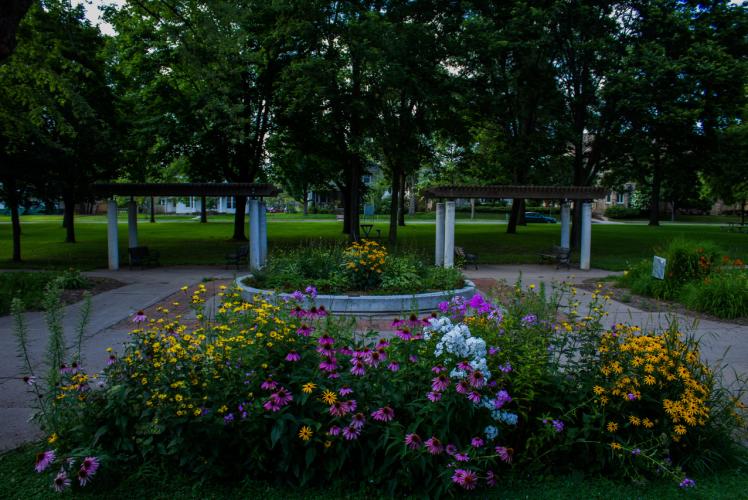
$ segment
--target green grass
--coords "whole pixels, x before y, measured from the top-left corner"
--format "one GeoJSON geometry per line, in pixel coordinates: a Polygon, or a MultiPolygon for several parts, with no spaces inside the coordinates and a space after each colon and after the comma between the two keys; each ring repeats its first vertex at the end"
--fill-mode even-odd
{"type": "MultiPolygon", "coordinates": [[[[104,465],[90,485],[74,492],[75,496],[102,499],[127,499],[140,498],[156,500],[187,499],[223,499],[246,498],[280,499],[384,498],[383,493],[361,485],[341,485],[321,487],[297,488],[273,485],[259,481],[228,482],[204,481],[199,477],[187,477],[181,474],[146,468],[128,473],[112,474],[104,465]]],[[[676,484],[668,480],[656,481],[642,486],[624,481],[578,475],[523,479],[504,479],[494,491],[481,490],[477,498],[523,499],[527,498],[564,499],[590,498],[611,500],[622,499],[646,499],[659,500],[687,498],[696,499],[748,499],[748,474],[742,470],[725,470],[703,477],[696,477],[697,487],[686,491],[680,490],[676,484]]],[[[33,471],[34,452],[30,446],[0,455],[0,498],[14,500],[61,498],[50,488],[51,478],[49,474],[38,474],[33,471]]],[[[73,496],[69,490],[63,497],[73,496]]]]}
{"type": "MultiPolygon", "coordinates": [[[[11,235],[7,217],[0,218],[0,268],[67,268],[72,266],[84,269],[106,268],[107,264],[106,224],[104,216],[79,216],[76,221],[77,244],[64,244],[65,233],[59,216],[22,216],[22,265],[11,263],[11,235]]],[[[592,266],[610,270],[624,270],[629,263],[652,256],[654,247],[663,245],[674,238],[694,239],[713,241],[732,256],[748,260],[748,235],[723,231],[719,225],[693,225],[677,224],[658,227],[630,224],[593,224],[592,229],[592,266]]],[[[162,265],[223,265],[225,254],[233,251],[237,243],[229,241],[232,231],[232,216],[212,216],[208,224],[201,224],[190,217],[162,216],[156,224],[150,224],[145,217],[139,221],[139,243],[160,251],[162,265]]],[[[533,224],[519,228],[516,235],[505,234],[506,226],[499,224],[458,222],[456,229],[456,244],[479,256],[479,263],[486,264],[537,263],[537,254],[560,240],[560,224],[533,224]]],[[[272,216],[269,220],[268,234],[270,253],[282,247],[294,247],[322,242],[345,241],[345,236],[341,233],[342,223],[334,221],[291,220],[272,216]]],[[[419,252],[430,259],[433,254],[434,224],[420,223],[399,228],[399,248],[419,252]]],[[[122,217],[119,227],[120,256],[124,264],[127,260],[127,227],[122,217]]],[[[374,222],[374,227],[386,235],[388,226],[386,222],[374,222]]]]}

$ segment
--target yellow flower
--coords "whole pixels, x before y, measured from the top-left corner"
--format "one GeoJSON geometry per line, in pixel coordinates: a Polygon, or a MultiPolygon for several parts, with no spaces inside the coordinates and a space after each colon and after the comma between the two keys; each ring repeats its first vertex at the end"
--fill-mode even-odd
{"type": "Polygon", "coordinates": [[[633,415],[630,415],[629,418],[630,423],[635,426],[639,426],[641,424],[641,420],[637,417],[633,415]]]}
{"type": "Polygon", "coordinates": [[[54,432],[48,437],[47,441],[50,445],[51,444],[55,443],[58,439],[58,435],[54,432]]]}
{"type": "Polygon", "coordinates": [[[332,444],[333,443],[329,440],[328,440],[324,442],[324,447],[326,448],[330,448],[330,447],[332,444]]]}
{"type": "Polygon", "coordinates": [[[613,433],[617,431],[619,426],[618,425],[616,422],[609,422],[606,427],[609,432],[613,433]]]}
{"type": "Polygon", "coordinates": [[[304,426],[299,430],[298,437],[304,441],[308,441],[312,438],[313,432],[310,427],[306,426],[304,426]]]}
{"type": "Polygon", "coordinates": [[[181,402],[183,400],[183,396],[179,394],[177,394],[174,399],[175,399],[176,402],[181,402]]]}
{"type": "Polygon", "coordinates": [[[302,391],[307,394],[312,394],[313,390],[318,386],[312,382],[308,382],[302,386],[302,391]]]}
{"type": "Polygon", "coordinates": [[[645,384],[650,385],[654,385],[656,382],[656,378],[651,375],[646,375],[644,378],[644,380],[645,384]]]}
{"type": "Polygon", "coordinates": [[[681,425],[676,425],[674,428],[675,433],[679,435],[683,435],[686,434],[687,431],[685,426],[681,425]]]}
{"type": "Polygon", "coordinates": [[[322,395],[322,400],[325,404],[330,405],[331,405],[337,402],[337,396],[335,393],[328,390],[325,390],[323,394],[322,395]]]}
{"type": "Polygon", "coordinates": [[[610,447],[614,450],[621,450],[622,448],[622,447],[619,443],[615,442],[611,442],[613,443],[610,443],[610,447]]]}
{"type": "Polygon", "coordinates": [[[598,385],[597,385],[593,387],[593,392],[597,395],[601,395],[605,393],[605,389],[602,387],[598,385]]]}
{"type": "Polygon", "coordinates": [[[654,423],[649,419],[648,418],[644,418],[643,420],[642,418],[642,424],[644,427],[649,429],[650,428],[654,427],[654,423]]]}

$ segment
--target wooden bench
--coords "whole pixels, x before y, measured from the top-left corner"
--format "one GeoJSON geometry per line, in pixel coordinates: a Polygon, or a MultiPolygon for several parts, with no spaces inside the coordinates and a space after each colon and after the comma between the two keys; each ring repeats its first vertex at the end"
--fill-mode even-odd
{"type": "Polygon", "coordinates": [[[478,255],[466,252],[463,247],[456,246],[454,250],[455,255],[458,259],[462,259],[466,265],[473,265],[477,271],[478,268],[477,263],[478,259],[478,255]]]}
{"type": "Polygon", "coordinates": [[[541,263],[550,262],[556,264],[556,269],[563,265],[568,269],[570,268],[570,261],[571,249],[555,245],[550,249],[539,254],[541,263]]]}
{"type": "Polygon", "coordinates": [[[225,268],[228,268],[229,265],[235,265],[239,269],[241,265],[245,265],[248,263],[249,255],[249,244],[238,245],[234,252],[225,255],[225,268]]]}
{"type": "Polygon", "coordinates": [[[147,266],[160,266],[160,263],[159,259],[160,255],[158,251],[150,251],[148,246],[140,246],[136,247],[128,248],[129,260],[129,266],[131,270],[135,266],[139,266],[143,268],[147,266]]]}

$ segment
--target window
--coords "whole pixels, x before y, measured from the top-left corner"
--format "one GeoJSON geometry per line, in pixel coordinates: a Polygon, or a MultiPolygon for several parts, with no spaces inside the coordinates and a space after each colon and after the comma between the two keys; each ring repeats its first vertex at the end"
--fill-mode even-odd
{"type": "Polygon", "coordinates": [[[616,202],[619,205],[623,205],[624,203],[624,193],[617,193],[616,202]]]}
{"type": "Polygon", "coordinates": [[[609,193],[606,195],[605,202],[608,204],[612,203],[611,202],[611,193],[609,193]]]}
{"type": "Polygon", "coordinates": [[[234,197],[227,197],[226,200],[226,207],[227,209],[231,209],[235,208],[235,204],[234,197]]]}
{"type": "Polygon", "coordinates": [[[366,185],[367,185],[371,184],[372,180],[372,176],[370,175],[365,175],[363,176],[362,177],[362,182],[366,185]]]}

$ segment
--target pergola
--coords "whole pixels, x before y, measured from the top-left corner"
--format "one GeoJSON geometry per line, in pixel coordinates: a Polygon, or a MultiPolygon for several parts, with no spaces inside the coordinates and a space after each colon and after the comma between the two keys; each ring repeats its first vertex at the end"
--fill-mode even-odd
{"type": "MultiPolygon", "coordinates": [[[[480,198],[481,199],[556,199],[561,201],[561,247],[570,249],[570,200],[581,202],[581,230],[580,269],[588,270],[590,266],[592,200],[602,198],[607,192],[605,188],[585,186],[530,186],[495,185],[491,186],[443,186],[431,188],[424,192],[427,197],[445,200],[480,198]]],[[[436,211],[436,239],[435,260],[437,266],[454,267],[455,201],[437,202],[436,211]]]]}
{"type": "Polygon", "coordinates": [[[249,198],[249,266],[252,270],[264,267],[267,257],[267,231],[266,208],[263,198],[276,196],[280,190],[270,184],[238,183],[100,183],[93,186],[94,193],[97,197],[108,198],[107,214],[108,238],[108,254],[109,270],[119,270],[118,230],[117,225],[117,204],[113,196],[128,196],[132,199],[128,203],[128,248],[138,247],[137,215],[137,203],[132,197],[138,196],[149,197],[193,196],[200,197],[245,196],[249,198]]]}

